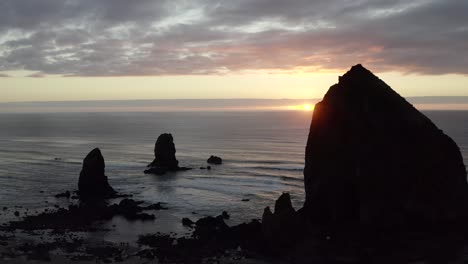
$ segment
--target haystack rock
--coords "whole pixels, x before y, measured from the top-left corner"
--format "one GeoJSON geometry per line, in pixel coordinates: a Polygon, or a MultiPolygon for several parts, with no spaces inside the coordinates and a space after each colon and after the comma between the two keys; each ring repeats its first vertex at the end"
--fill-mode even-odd
{"type": "Polygon", "coordinates": [[[179,167],[178,165],[179,163],[175,156],[176,152],[174,141],[172,135],[168,133],[164,133],[159,136],[155,144],[154,151],[155,159],[148,165],[149,169],[144,171],[145,173],[162,174],[166,173],[168,171],[174,171],[187,170],[191,168],[179,167]]]}
{"type": "Polygon", "coordinates": [[[95,148],[87,155],[83,161],[83,166],[80,175],[78,185],[79,192],[80,198],[105,198],[110,197],[116,194],[115,190],[109,185],[108,180],[104,173],[105,169],[105,164],[104,159],[99,148],[95,148]]]}
{"type": "Polygon", "coordinates": [[[461,154],[455,142],[408,102],[372,73],[360,65],[356,65],[339,78],[339,82],[330,88],[320,103],[316,104],[312,119],[306,150],[306,161],[304,175],[306,198],[304,210],[310,218],[333,229],[338,229],[346,226],[379,232],[383,230],[415,231],[426,231],[460,227],[467,220],[468,204],[468,188],[465,168],[461,154]]]}

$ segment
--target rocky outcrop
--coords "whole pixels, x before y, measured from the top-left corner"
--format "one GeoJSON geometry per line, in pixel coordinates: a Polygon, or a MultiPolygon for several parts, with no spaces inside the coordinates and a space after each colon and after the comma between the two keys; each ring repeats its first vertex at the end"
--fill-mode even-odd
{"type": "Polygon", "coordinates": [[[70,191],[64,191],[66,192],[60,193],[55,195],[56,198],[63,198],[61,197],[66,198],[70,198],[71,196],[71,195],[70,191]]]}
{"type": "Polygon", "coordinates": [[[283,247],[292,245],[297,241],[299,228],[300,228],[298,215],[292,205],[289,193],[284,193],[276,200],[273,214],[268,206],[265,209],[262,218],[262,230],[265,240],[269,242],[272,247],[283,247]]]}
{"type": "Polygon", "coordinates": [[[80,175],[78,185],[78,191],[80,199],[93,198],[107,198],[111,197],[116,194],[115,190],[109,185],[108,180],[104,173],[105,169],[105,164],[104,159],[99,148],[95,148],[87,155],[83,161],[83,166],[80,175]]]}
{"type": "Polygon", "coordinates": [[[208,163],[218,165],[222,164],[222,158],[219,158],[221,157],[211,155],[208,159],[207,162],[208,163]]]}
{"type": "Polygon", "coordinates": [[[315,106],[306,149],[306,161],[304,175],[306,198],[304,210],[310,218],[332,230],[338,230],[346,226],[349,230],[359,226],[361,232],[402,231],[406,230],[427,232],[447,228],[457,229],[467,220],[468,204],[468,190],[465,167],[459,149],[453,140],[439,129],[425,116],[381,80],[361,65],[356,65],[339,78],[339,82],[330,88],[321,102],[315,106]]]}
{"type": "Polygon", "coordinates": [[[172,135],[168,133],[164,133],[159,136],[155,144],[154,151],[155,159],[148,165],[149,169],[148,169],[143,172],[160,175],[164,174],[169,171],[174,171],[187,170],[191,168],[179,167],[178,165],[179,163],[175,156],[176,152],[174,141],[172,135]]]}

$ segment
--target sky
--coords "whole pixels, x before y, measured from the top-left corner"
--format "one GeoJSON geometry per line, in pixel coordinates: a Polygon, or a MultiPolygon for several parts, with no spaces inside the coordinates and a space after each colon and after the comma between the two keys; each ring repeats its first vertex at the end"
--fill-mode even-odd
{"type": "Polygon", "coordinates": [[[357,0],[353,1],[335,0],[211,0],[134,0],[1,0],[0,5],[0,102],[113,100],[242,98],[299,99],[321,98],[328,88],[353,65],[360,63],[372,71],[403,96],[468,96],[468,1],[464,0],[357,0]]]}
{"type": "MultiPolygon", "coordinates": [[[[102,100],[72,101],[47,101],[25,102],[16,102],[0,103],[0,114],[35,113],[33,114],[54,113],[113,113],[142,112],[221,112],[248,111],[292,111],[309,112],[314,110],[314,105],[322,99],[316,98],[314,99],[182,99],[122,100],[102,100]]],[[[440,97],[432,96],[427,97],[406,97],[407,100],[420,110],[468,110],[468,96],[444,96],[440,97]]]]}

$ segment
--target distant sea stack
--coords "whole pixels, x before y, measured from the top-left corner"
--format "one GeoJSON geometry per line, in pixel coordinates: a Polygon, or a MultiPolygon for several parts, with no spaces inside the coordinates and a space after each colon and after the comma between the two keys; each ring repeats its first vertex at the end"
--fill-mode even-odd
{"type": "Polygon", "coordinates": [[[87,198],[106,198],[111,197],[116,194],[115,190],[109,185],[108,180],[104,173],[105,169],[105,164],[104,159],[99,148],[95,148],[87,155],[83,161],[83,166],[80,175],[78,185],[79,192],[80,198],[86,199],[87,198]]]}
{"type": "Polygon", "coordinates": [[[220,157],[211,155],[207,160],[207,163],[212,164],[218,165],[222,164],[222,158],[220,157]]]}
{"type": "Polygon", "coordinates": [[[178,168],[178,161],[175,156],[176,152],[174,141],[172,135],[168,133],[164,133],[159,136],[155,144],[154,151],[155,159],[147,167],[156,167],[154,166],[165,167],[169,169],[169,170],[178,168]]]}
{"type": "Polygon", "coordinates": [[[154,151],[155,159],[148,165],[149,169],[145,170],[144,173],[163,174],[168,171],[172,171],[187,170],[190,168],[180,167],[178,165],[179,163],[175,156],[176,152],[173,136],[168,133],[162,133],[158,138],[155,144],[154,151]]]}
{"type": "Polygon", "coordinates": [[[322,101],[315,106],[307,142],[304,175],[306,198],[304,210],[310,218],[332,229],[338,229],[345,226],[378,232],[384,230],[409,230],[434,231],[438,229],[456,228],[466,224],[468,208],[468,188],[465,168],[461,154],[455,142],[435,126],[432,122],[386,84],[363,66],[356,65],[340,78],[338,83],[330,87],[322,101]]]}

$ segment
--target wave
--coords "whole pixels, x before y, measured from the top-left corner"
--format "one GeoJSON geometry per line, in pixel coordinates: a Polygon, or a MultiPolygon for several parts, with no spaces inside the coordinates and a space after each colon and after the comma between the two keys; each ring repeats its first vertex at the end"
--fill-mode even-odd
{"type": "Polygon", "coordinates": [[[274,167],[260,166],[257,166],[253,167],[249,167],[249,169],[266,170],[284,171],[303,171],[303,170],[302,166],[301,168],[281,167],[274,167]]]}
{"type": "Polygon", "coordinates": [[[255,172],[251,172],[247,175],[238,175],[243,172],[237,172],[233,174],[221,176],[195,176],[195,178],[215,179],[218,180],[230,181],[239,183],[240,182],[244,183],[263,182],[266,180],[275,181],[287,181],[294,182],[303,183],[303,178],[298,178],[289,176],[281,175],[273,175],[255,172]]]}
{"type": "Polygon", "coordinates": [[[286,164],[290,164],[291,162],[283,160],[264,160],[246,159],[230,159],[227,161],[231,163],[248,164],[286,164]]]}
{"type": "Polygon", "coordinates": [[[48,153],[46,152],[37,150],[25,149],[19,149],[17,148],[13,149],[9,149],[3,148],[0,152],[0,153],[4,153],[21,154],[26,154],[41,155],[45,155],[48,153]]]}

